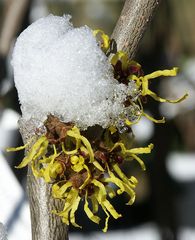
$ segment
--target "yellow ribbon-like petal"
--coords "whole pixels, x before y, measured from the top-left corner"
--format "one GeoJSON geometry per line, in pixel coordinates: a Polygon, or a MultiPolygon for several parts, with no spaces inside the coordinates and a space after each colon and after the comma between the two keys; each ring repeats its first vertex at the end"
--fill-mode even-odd
{"type": "Polygon", "coordinates": [[[111,186],[106,186],[106,189],[108,193],[108,195],[111,199],[115,197],[116,195],[115,191],[114,190],[111,186]]]}
{"type": "Polygon", "coordinates": [[[120,188],[117,190],[117,194],[122,194],[125,190],[124,184],[123,183],[120,179],[116,177],[112,171],[110,169],[107,163],[106,166],[108,171],[108,175],[109,173],[110,178],[105,178],[104,181],[107,182],[113,183],[117,186],[120,188]]]}
{"type": "Polygon", "coordinates": [[[122,215],[117,213],[117,212],[107,199],[102,198],[102,193],[100,187],[99,190],[96,190],[95,195],[97,200],[106,214],[107,216],[106,220],[105,221],[105,226],[103,230],[103,232],[106,232],[108,227],[108,222],[110,215],[110,214],[116,219],[122,216],[122,215]]]}
{"type": "MultiPolygon", "coordinates": [[[[162,98],[158,96],[158,95],[149,89],[149,85],[148,81],[155,78],[162,76],[176,76],[178,71],[178,68],[174,68],[170,70],[162,70],[156,71],[150,74],[144,76],[138,77],[134,75],[133,76],[129,76],[129,79],[136,81],[137,86],[142,88],[142,96],[146,96],[148,95],[150,96],[157,101],[161,102],[178,103],[182,101],[187,98],[188,94],[187,93],[185,94],[181,97],[175,100],[171,100],[162,98]]],[[[156,120],[151,118],[152,121],[158,123],[160,123],[160,120],[156,120]]],[[[147,116],[146,116],[147,118],[149,117],[147,116]]]]}
{"type": "MultiPolygon", "coordinates": [[[[57,153],[57,151],[55,145],[53,145],[54,153],[54,154],[47,158],[45,158],[45,161],[47,161],[48,165],[47,165],[41,169],[42,176],[47,183],[51,182],[51,178],[55,179],[59,173],[60,173],[64,170],[63,169],[62,165],[58,162],[54,162],[57,157],[62,153],[60,152],[61,153],[57,153]]],[[[44,159],[43,158],[42,163],[44,163],[44,159]]]]}
{"type": "Polygon", "coordinates": [[[78,128],[75,125],[71,130],[67,131],[67,136],[74,138],[76,142],[76,146],[75,149],[71,150],[72,151],[67,151],[65,148],[64,143],[62,143],[62,149],[65,154],[72,155],[77,153],[79,148],[80,148],[81,144],[80,145],[81,141],[80,138],[77,136],[80,136],[80,132],[78,128]]]}
{"type": "Polygon", "coordinates": [[[74,164],[70,167],[76,172],[79,172],[84,169],[84,161],[85,161],[83,157],[81,156],[72,156],[71,159],[71,163],[74,164]]]}
{"type": "Polygon", "coordinates": [[[97,213],[99,208],[97,199],[96,199],[95,195],[94,195],[90,196],[90,197],[92,205],[93,213],[97,213]]]}
{"type": "Polygon", "coordinates": [[[87,197],[88,199],[88,195],[86,191],[85,199],[84,210],[89,219],[94,222],[94,223],[99,224],[100,220],[100,218],[98,216],[94,215],[92,211],[90,210],[88,204],[89,206],[88,202],[87,197]]]}
{"type": "Polygon", "coordinates": [[[6,152],[14,152],[26,149],[27,147],[27,145],[28,147],[31,141],[29,141],[29,142],[22,146],[17,147],[13,148],[15,147],[6,148],[6,152]]]}
{"type": "Polygon", "coordinates": [[[36,157],[36,158],[41,156],[42,155],[43,155],[46,150],[48,145],[48,141],[46,137],[44,136],[43,136],[39,138],[35,143],[30,150],[28,154],[23,160],[16,168],[22,168],[26,166],[33,160],[34,160],[35,155],[36,157]]]}
{"type": "Polygon", "coordinates": [[[68,181],[69,182],[65,182],[65,184],[64,184],[60,187],[59,187],[58,183],[53,184],[52,189],[52,194],[54,198],[60,198],[58,199],[63,198],[64,198],[65,194],[67,191],[72,185],[72,183],[68,181]]]}
{"type": "Polygon", "coordinates": [[[138,161],[142,169],[145,170],[145,166],[144,162],[135,154],[146,154],[151,153],[151,151],[153,148],[153,144],[149,144],[148,147],[140,148],[126,149],[123,143],[118,142],[117,144],[116,142],[111,150],[111,153],[115,148],[120,147],[121,149],[121,151],[124,156],[128,156],[128,155],[132,158],[138,161]]]}
{"type": "Polygon", "coordinates": [[[90,160],[90,162],[93,162],[94,160],[94,155],[90,142],[83,136],[82,136],[78,130],[78,129],[75,125],[72,130],[67,131],[67,135],[75,138],[77,142],[79,139],[79,141],[83,141],[82,142],[86,148],[89,154],[90,160]]]}
{"type": "Polygon", "coordinates": [[[134,148],[127,150],[126,148],[126,153],[139,154],[146,154],[151,153],[152,148],[153,150],[154,145],[153,144],[149,144],[148,147],[144,147],[134,148]]]}
{"type": "Polygon", "coordinates": [[[159,123],[165,123],[165,118],[164,117],[161,119],[156,119],[150,116],[144,112],[142,112],[143,117],[144,116],[151,121],[158,124],[159,123]]]}
{"type": "Polygon", "coordinates": [[[84,169],[86,169],[88,174],[88,175],[84,182],[79,188],[81,190],[82,188],[83,190],[85,186],[90,182],[91,174],[91,173],[87,165],[85,163],[84,165],[84,169]]]}
{"type": "Polygon", "coordinates": [[[157,94],[150,90],[148,90],[146,94],[146,95],[150,95],[151,97],[157,101],[162,102],[162,103],[165,102],[174,103],[178,103],[184,100],[188,97],[188,94],[187,93],[183,95],[183,96],[177,99],[173,100],[161,98],[162,97],[157,96],[157,94]]]}
{"type": "Polygon", "coordinates": [[[94,36],[100,35],[102,41],[101,46],[102,50],[105,52],[109,49],[110,45],[110,40],[109,36],[105,34],[102,30],[98,29],[93,31],[94,36]]]}
{"type": "Polygon", "coordinates": [[[113,172],[111,172],[108,165],[107,166],[107,167],[110,178],[107,178],[103,181],[113,183],[118,187],[120,188],[117,190],[117,194],[123,194],[121,193],[126,192],[130,197],[130,199],[128,203],[126,204],[128,205],[132,205],[135,200],[135,191],[132,189],[130,184],[127,184],[115,176],[113,172]]]}
{"type": "Polygon", "coordinates": [[[118,51],[112,58],[111,60],[111,64],[115,66],[116,65],[118,61],[120,61],[122,65],[122,70],[126,70],[127,69],[129,65],[129,61],[128,57],[126,53],[122,51],[118,51]]]}
{"type": "Polygon", "coordinates": [[[120,142],[116,142],[118,143],[115,143],[112,149],[110,150],[111,152],[118,147],[120,147],[123,155],[131,153],[129,154],[146,154],[151,153],[151,149],[152,150],[154,145],[153,144],[149,144],[148,147],[142,147],[138,148],[126,149],[124,144],[120,142]]]}
{"type": "Polygon", "coordinates": [[[69,212],[70,212],[73,207],[73,210],[74,208],[73,213],[74,211],[77,206],[78,202],[76,201],[78,196],[78,191],[76,189],[72,188],[71,188],[66,198],[66,199],[63,211],[60,212],[52,211],[53,213],[61,217],[62,217],[62,220],[65,224],[69,225],[69,212]]]}
{"type": "Polygon", "coordinates": [[[72,208],[70,212],[70,221],[73,226],[80,228],[82,228],[82,226],[78,225],[75,221],[75,212],[77,211],[79,204],[79,203],[81,199],[80,195],[79,197],[78,195],[74,202],[72,208]]]}
{"type": "Polygon", "coordinates": [[[130,186],[128,187],[135,188],[136,186],[137,185],[133,183],[135,182],[130,181],[122,171],[118,165],[119,164],[114,163],[116,164],[112,164],[112,166],[114,170],[118,175],[121,179],[122,181],[128,185],[130,186]]]}
{"type": "Polygon", "coordinates": [[[176,76],[178,72],[178,68],[176,67],[172,68],[174,69],[168,70],[160,70],[156,71],[144,76],[145,79],[152,79],[162,76],[176,76]]]}
{"type": "Polygon", "coordinates": [[[117,219],[122,216],[121,214],[117,213],[117,212],[114,208],[112,204],[107,200],[103,201],[102,205],[103,203],[103,205],[109,212],[113,217],[113,218],[117,219]]]}
{"type": "Polygon", "coordinates": [[[108,223],[110,216],[108,212],[104,206],[102,208],[106,214],[107,216],[105,220],[105,225],[103,229],[101,230],[105,233],[106,233],[108,229],[108,223]]]}
{"type": "Polygon", "coordinates": [[[104,201],[105,201],[107,193],[106,194],[106,189],[104,185],[105,184],[103,184],[99,181],[95,179],[94,179],[90,182],[92,183],[99,188],[99,201],[100,203],[104,201]]]}

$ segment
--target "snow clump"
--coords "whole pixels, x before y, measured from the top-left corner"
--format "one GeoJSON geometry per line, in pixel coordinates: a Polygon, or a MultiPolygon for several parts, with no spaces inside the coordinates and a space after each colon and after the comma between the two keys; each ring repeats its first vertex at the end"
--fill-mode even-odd
{"type": "Polygon", "coordinates": [[[62,17],[50,15],[48,17],[40,19],[31,25],[21,33],[16,42],[13,54],[12,62],[14,70],[14,78],[20,101],[23,118],[24,120],[35,119],[43,122],[49,113],[59,117],[65,122],[73,122],[82,128],[97,124],[103,127],[107,127],[118,119],[124,108],[123,102],[124,102],[129,90],[127,86],[120,84],[114,79],[112,67],[107,58],[98,45],[91,29],[86,26],[78,28],[74,28],[70,21],[71,17],[66,15],[62,17]]]}

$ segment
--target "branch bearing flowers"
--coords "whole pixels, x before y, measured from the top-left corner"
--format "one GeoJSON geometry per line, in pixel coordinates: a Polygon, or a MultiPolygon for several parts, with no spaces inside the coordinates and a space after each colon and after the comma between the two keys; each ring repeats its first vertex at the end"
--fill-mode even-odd
{"type": "Polygon", "coordinates": [[[81,201],[84,201],[84,211],[90,220],[99,225],[101,219],[98,215],[98,209],[102,208],[105,214],[104,233],[108,228],[108,221],[111,216],[117,220],[121,215],[110,202],[111,198],[124,193],[128,194],[129,198],[127,205],[133,205],[136,196],[135,191],[138,180],[133,176],[126,176],[120,165],[125,161],[137,161],[143,171],[146,167],[140,155],[150,153],[153,147],[153,143],[145,147],[136,148],[129,142],[132,137],[131,124],[137,124],[143,115],[155,123],[164,123],[165,119],[156,120],[144,112],[143,98],[150,97],[157,101],[162,102],[178,103],[186,98],[187,94],[176,100],[168,100],[160,97],[149,88],[149,82],[160,76],[175,76],[177,72],[177,67],[170,70],[161,70],[145,75],[140,64],[129,59],[125,52],[113,48],[114,40],[109,38],[101,29],[93,31],[87,28],[74,29],[69,22],[69,16],[64,18],[49,16],[48,18],[40,20],[29,28],[21,37],[16,45],[13,59],[16,81],[23,110],[24,118],[37,118],[42,123],[27,144],[21,147],[8,149],[8,151],[18,151],[22,149],[27,149],[26,156],[16,168],[22,168],[28,165],[32,170],[35,177],[44,179],[46,183],[52,185],[52,197],[61,200],[64,204],[64,208],[60,211],[54,209],[53,213],[56,217],[60,217],[65,224],[71,224],[76,227],[81,227],[77,221],[75,215],[81,201]],[[39,92],[43,98],[34,101],[38,94],[28,96],[29,88],[22,89],[22,84],[20,78],[27,75],[26,73],[28,64],[34,72],[31,77],[36,82],[36,73],[38,67],[38,73],[44,80],[44,87],[39,92]],[[34,33],[42,40],[41,25],[49,25],[48,32],[45,28],[43,33],[49,36],[45,43],[50,54],[54,53],[49,47],[56,49],[63,47],[68,51],[67,55],[58,51],[56,60],[59,65],[50,66],[48,56],[43,50],[39,55],[40,44],[43,42],[34,39],[34,33]],[[31,66],[32,54],[37,54],[37,59],[46,59],[46,65],[33,63],[31,66]],[[29,56],[23,61],[20,54],[23,45],[29,56]],[[48,99],[45,110],[41,104],[48,99]],[[32,40],[28,41],[32,30],[32,40]],[[28,110],[30,101],[32,108],[28,110]],[[28,39],[26,43],[25,39],[25,33],[28,39]],[[73,49],[79,44],[79,48],[73,49]],[[58,82],[55,81],[55,74],[58,82]],[[68,95],[69,99],[63,96],[68,95]]]}

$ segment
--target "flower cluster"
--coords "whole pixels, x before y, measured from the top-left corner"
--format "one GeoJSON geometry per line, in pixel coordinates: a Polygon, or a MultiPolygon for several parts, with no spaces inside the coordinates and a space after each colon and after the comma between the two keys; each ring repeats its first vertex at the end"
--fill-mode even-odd
{"type": "Polygon", "coordinates": [[[119,118],[115,125],[116,125],[121,133],[127,131],[130,126],[139,122],[140,118],[144,116],[155,123],[164,123],[165,119],[163,118],[159,120],[155,119],[144,112],[143,106],[143,102],[147,96],[151,97],[155,100],[161,102],[178,103],[184,100],[188,95],[186,92],[182,97],[175,100],[164,99],[164,98],[158,96],[156,93],[149,89],[149,81],[162,76],[176,76],[179,69],[175,67],[170,70],[159,70],[149,74],[145,76],[140,64],[134,61],[129,59],[126,53],[122,51],[117,51],[111,48],[113,44],[111,43],[115,40],[111,40],[102,30],[95,30],[94,34],[99,40],[100,46],[107,56],[111,56],[110,61],[113,67],[114,71],[114,75],[115,79],[117,79],[119,83],[127,85],[131,91],[124,104],[125,106],[123,114],[119,118]]]}
{"type": "Polygon", "coordinates": [[[149,81],[160,76],[176,76],[177,69],[158,71],[152,73],[144,76],[141,66],[137,63],[128,59],[127,54],[121,51],[112,53],[112,42],[106,34],[100,30],[95,30],[94,34],[100,41],[100,46],[106,55],[112,56],[110,61],[113,68],[114,77],[119,83],[128,86],[131,90],[124,103],[124,111],[117,119],[114,124],[105,129],[97,126],[91,127],[84,131],[80,129],[73,122],[65,123],[55,116],[49,114],[44,124],[44,134],[35,134],[34,138],[24,146],[16,148],[9,148],[8,151],[17,151],[26,148],[28,149],[26,156],[17,168],[22,168],[28,165],[30,166],[35,177],[43,178],[45,182],[52,185],[52,196],[64,202],[64,206],[63,210],[59,212],[53,209],[53,214],[60,216],[63,222],[68,225],[71,224],[76,227],[82,227],[75,222],[75,214],[81,201],[84,200],[84,210],[89,219],[98,225],[101,219],[98,215],[98,210],[100,206],[106,214],[105,226],[102,231],[106,232],[108,228],[108,221],[110,216],[117,219],[121,216],[110,202],[109,199],[126,192],[130,196],[127,205],[133,204],[135,197],[135,188],[138,182],[134,176],[128,177],[124,174],[120,167],[123,162],[135,160],[139,163],[142,169],[145,170],[145,166],[143,160],[137,155],[150,153],[153,147],[153,143],[144,148],[132,148],[127,140],[132,125],[138,122],[141,116],[145,116],[156,123],[163,123],[165,119],[157,120],[148,115],[144,111],[142,102],[144,96],[149,96],[158,101],[176,103],[185,99],[187,94],[176,100],[167,100],[157,96],[154,92],[149,89],[149,81]],[[99,134],[94,134],[96,130],[99,134]]]}
{"type": "MultiPolygon", "coordinates": [[[[100,205],[107,216],[103,232],[107,231],[108,221],[110,215],[116,219],[122,216],[113,207],[107,198],[108,196],[112,198],[125,192],[129,195],[130,199],[128,205],[133,204],[135,197],[135,193],[134,189],[137,184],[137,179],[133,176],[129,178],[124,174],[120,168],[120,164],[125,160],[130,161],[134,159],[138,161],[144,171],[145,167],[143,162],[138,156],[138,154],[150,153],[153,146],[152,144],[144,148],[137,148],[127,149],[119,133],[112,134],[109,129],[105,129],[98,138],[94,138],[91,144],[87,138],[88,131],[81,132],[73,123],[63,123],[56,116],[49,115],[44,124],[46,131],[45,135],[39,136],[37,140],[32,140],[34,142],[27,155],[17,168],[22,168],[30,164],[35,177],[42,177],[46,183],[52,184],[52,193],[53,197],[65,201],[64,208],[61,212],[52,211],[53,213],[61,217],[63,222],[69,225],[69,223],[76,227],[80,227],[75,221],[75,213],[82,198],[85,199],[84,210],[90,220],[98,224],[101,220],[96,214],[100,205]],[[119,188],[115,191],[110,185],[114,184],[119,188]],[[93,207],[92,211],[89,207],[89,200],[93,207]]],[[[16,151],[28,147],[29,142],[27,145],[14,149],[10,148],[9,151],[16,151]]]]}

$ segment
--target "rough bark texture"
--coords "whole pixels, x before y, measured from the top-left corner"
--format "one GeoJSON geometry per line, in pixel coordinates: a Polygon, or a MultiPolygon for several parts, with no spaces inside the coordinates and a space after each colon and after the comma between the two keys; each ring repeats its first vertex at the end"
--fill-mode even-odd
{"type": "Polygon", "coordinates": [[[61,222],[61,218],[52,214],[51,211],[55,209],[61,209],[62,207],[58,200],[54,200],[51,196],[51,189],[50,185],[46,184],[42,179],[35,179],[32,173],[30,167],[28,170],[28,193],[30,204],[31,219],[32,233],[32,240],[68,240],[68,227],[61,222]]]}
{"type": "Polygon", "coordinates": [[[140,41],[146,28],[152,17],[155,10],[159,4],[160,0],[126,0],[122,11],[115,28],[113,32],[112,37],[116,41],[118,50],[123,50],[128,53],[129,57],[133,59],[137,50],[140,41]]]}
{"type": "MultiPolygon", "coordinates": [[[[59,202],[52,199],[50,192],[50,186],[44,183],[42,179],[35,179],[30,169],[29,168],[28,175],[28,193],[29,197],[31,214],[32,230],[32,240],[68,240],[68,230],[66,225],[61,222],[61,219],[52,216],[51,211],[53,209],[57,209],[61,208],[59,202]]],[[[159,1],[155,0],[126,0],[123,10],[113,33],[112,37],[116,40],[119,50],[125,50],[132,59],[137,49],[137,47],[146,27],[149,22],[154,11],[159,3],[159,1]]],[[[28,141],[32,136],[32,134],[35,130],[33,121],[29,122],[20,122],[20,129],[24,142],[28,141]]]]}
{"type": "MultiPolygon", "coordinates": [[[[30,166],[28,170],[27,181],[27,190],[29,199],[30,207],[31,218],[32,234],[32,240],[68,240],[68,226],[61,222],[61,218],[52,214],[51,211],[55,209],[60,210],[62,209],[62,205],[58,200],[54,200],[51,196],[51,186],[43,181],[43,179],[36,179],[33,175],[30,166]]],[[[32,137],[33,132],[35,132],[34,121],[25,122],[21,121],[19,123],[20,127],[20,131],[24,142],[29,141],[32,137]]]]}

